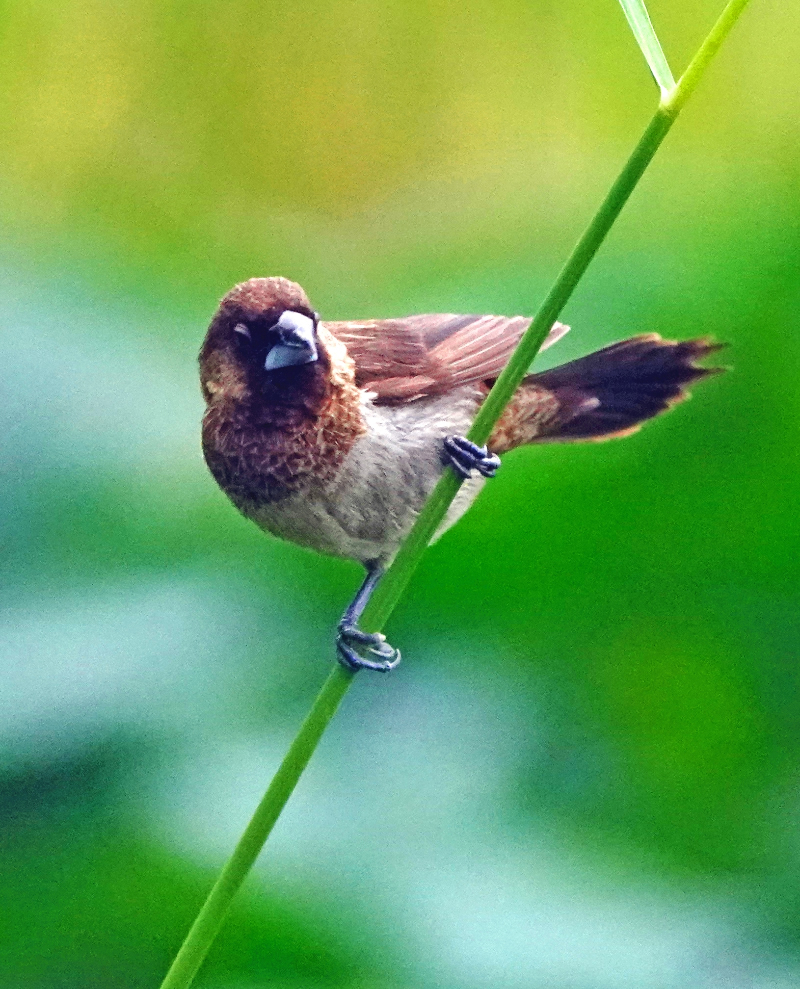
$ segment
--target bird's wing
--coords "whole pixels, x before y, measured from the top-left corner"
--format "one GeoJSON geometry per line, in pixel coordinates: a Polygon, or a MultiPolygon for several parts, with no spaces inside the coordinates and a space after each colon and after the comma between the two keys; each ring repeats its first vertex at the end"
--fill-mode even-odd
{"type": "MultiPolygon", "coordinates": [[[[445,314],[427,314],[395,319],[336,322],[325,322],[325,327],[346,346],[355,363],[357,384],[375,394],[377,403],[400,403],[442,393],[464,384],[492,381],[501,371],[531,320],[527,317],[513,317],[445,314]]],[[[568,327],[556,322],[541,349],[554,343],[568,331],[568,327]]]]}

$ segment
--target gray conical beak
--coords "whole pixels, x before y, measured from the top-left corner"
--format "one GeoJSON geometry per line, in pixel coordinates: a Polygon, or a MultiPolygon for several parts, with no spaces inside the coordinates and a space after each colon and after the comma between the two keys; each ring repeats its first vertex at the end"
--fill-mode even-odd
{"type": "Polygon", "coordinates": [[[267,355],[264,366],[267,371],[314,362],[319,359],[314,334],[314,320],[302,314],[287,310],[282,315],[277,324],[279,343],[272,347],[267,355]]]}

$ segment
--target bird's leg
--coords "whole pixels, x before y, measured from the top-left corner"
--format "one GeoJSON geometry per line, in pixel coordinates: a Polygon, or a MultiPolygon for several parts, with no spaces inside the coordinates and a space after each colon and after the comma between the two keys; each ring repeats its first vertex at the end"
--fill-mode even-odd
{"type": "Polygon", "coordinates": [[[383,568],[376,562],[367,565],[367,574],[355,597],[344,613],[338,625],[336,643],[339,662],[347,668],[354,671],[363,668],[379,671],[388,671],[394,669],[401,660],[400,652],[387,643],[384,635],[380,633],[367,633],[360,629],[357,624],[374,590],[384,573],[383,568]],[[379,661],[368,659],[361,655],[361,650],[378,657],[379,661]]]}
{"type": "Polygon", "coordinates": [[[445,459],[462,478],[466,480],[470,478],[473,470],[477,470],[483,477],[488,478],[494,477],[501,463],[498,456],[489,452],[486,446],[481,447],[467,439],[456,435],[445,438],[444,443],[445,459]]]}

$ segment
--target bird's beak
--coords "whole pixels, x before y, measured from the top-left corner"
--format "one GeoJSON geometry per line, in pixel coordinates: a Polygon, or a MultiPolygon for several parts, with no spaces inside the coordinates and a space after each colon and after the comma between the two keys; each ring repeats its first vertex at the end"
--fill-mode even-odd
{"type": "Polygon", "coordinates": [[[288,310],[283,313],[278,322],[279,342],[271,348],[266,357],[264,367],[267,371],[314,362],[319,358],[314,337],[314,320],[302,314],[288,310]]]}

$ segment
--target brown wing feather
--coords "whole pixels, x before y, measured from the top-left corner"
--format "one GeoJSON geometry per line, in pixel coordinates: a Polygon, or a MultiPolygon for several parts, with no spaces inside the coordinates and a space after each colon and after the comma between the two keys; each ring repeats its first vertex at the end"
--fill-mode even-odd
{"type": "MultiPolygon", "coordinates": [[[[514,317],[446,314],[425,314],[396,319],[331,322],[325,322],[326,328],[345,344],[356,365],[356,384],[376,394],[376,403],[410,402],[429,395],[440,394],[460,385],[492,380],[499,374],[531,320],[520,316],[514,317]]],[[[559,340],[569,329],[562,324],[555,323],[542,349],[559,340]]]]}
{"type": "Polygon", "coordinates": [[[411,320],[396,319],[355,321],[325,322],[325,327],[346,346],[350,357],[355,361],[357,382],[361,388],[369,380],[411,375],[425,371],[429,365],[428,350],[421,332],[413,325],[411,320]]]}

